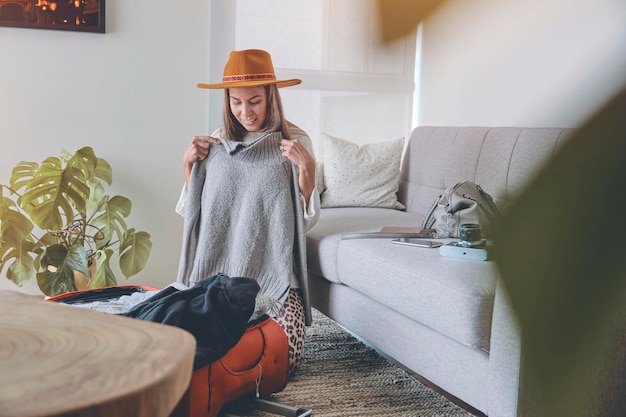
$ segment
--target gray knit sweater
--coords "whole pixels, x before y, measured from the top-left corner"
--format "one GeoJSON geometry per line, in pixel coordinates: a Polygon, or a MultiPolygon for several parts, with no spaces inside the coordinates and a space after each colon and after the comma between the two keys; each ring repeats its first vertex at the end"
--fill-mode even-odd
{"type": "Polygon", "coordinates": [[[245,143],[220,138],[222,145],[213,145],[207,158],[194,164],[188,185],[182,247],[177,280],[186,285],[192,285],[205,278],[221,272],[232,277],[248,277],[256,279],[260,286],[260,294],[274,298],[281,304],[286,300],[290,286],[290,278],[293,270],[299,282],[308,323],[311,317],[306,274],[306,253],[302,204],[299,193],[297,169],[279,150],[281,134],[277,132],[263,135],[255,141],[245,143]]]}

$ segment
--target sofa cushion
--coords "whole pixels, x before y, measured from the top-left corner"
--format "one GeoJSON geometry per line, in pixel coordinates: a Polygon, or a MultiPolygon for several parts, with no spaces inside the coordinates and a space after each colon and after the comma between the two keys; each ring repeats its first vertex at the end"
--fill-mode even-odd
{"type": "Polygon", "coordinates": [[[337,272],[337,253],[342,234],[356,232],[376,232],[385,226],[408,226],[415,227],[421,225],[421,219],[405,212],[393,209],[361,207],[347,207],[343,208],[326,208],[322,210],[318,222],[307,234],[308,270],[333,282],[340,282],[337,272]]]}
{"type": "Polygon", "coordinates": [[[361,292],[367,296],[469,347],[488,349],[496,281],[496,268],[494,262],[476,261],[443,257],[438,254],[440,250],[392,244],[390,240],[382,239],[339,240],[337,251],[337,280],[361,292]]]}
{"type": "Polygon", "coordinates": [[[417,226],[422,221],[414,215],[393,209],[369,208],[327,208],[322,210],[318,222],[307,234],[308,270],[332,282],[345,284],[361,292],[367,296],[467,346],[488,349],[496,278],[495,265],[491,262],[475,261],[441,257],[438,250],[392,244],[390,239],[341,239],[341,234],[357,232],[376,232],[385,226],[417,226]]]}
{"type": "Polygon", "coordinates": [[[397,201],[397,193],[399,184],[400,168],[404,138],[400,138],[389,141],[359,145],[350,141],[322,134],[323,156],[323,173],[324,191],[321,197],[322,207],[350,207],[359,206],[403,209],[405,207],[397,201]]]}

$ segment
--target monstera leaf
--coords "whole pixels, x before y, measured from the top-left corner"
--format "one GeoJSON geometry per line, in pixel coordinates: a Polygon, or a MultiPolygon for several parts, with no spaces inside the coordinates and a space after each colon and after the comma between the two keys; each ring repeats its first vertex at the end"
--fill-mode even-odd
{"type": "Polygon", "coordinates": [[[31,221],[25,215],[20,212],[16,203],[9,198],[2,195],[2,190],[0,187],[0,267],[5,263],[12,261],[7,271],[7,278],[18,285],[22,285],[30,279],[35,273],[34,261],[33,257],[36,247],[41,247],[41,245],[37,246],[32,240],[31,233],[34,227],[31,221]]]}
{"type": "Polygon", "coordinates": [[[63,245],[57,244],[47,247],[41,258],[41,266],[45,269],[36,274],[39,287],[46,295],[52,296],[76,290],[73,270],[79,271],[89,277],[90,275],[85,247],[76,245],[69,250],[63,245]]]}
{"type": "MultiPolygon", "coordinates": [[[[84,173],[80,169],[73,167],[62,167],[60,158],[49,157],[36,169],[31,178],[25,185],[25,191],[21,198],[20,205],[28,214],[33,222],[42,229],[49,229],[53,230],[60,229],[66,224],[74,220],[76,211],[84,211],[86,202],[90,192],[84,173]]],[[[20,179],[31,173],[21,168],[28,168],[19,165],[13,172],[12,179],[18,175],[20,179]]]]}
{"type": "Polygon", "coordinates": [[[120,253],[120,268],[123,274],[128,277],[136,274],[144,268],[150,253],[152,245],[149,234],[145,232],[135,232],[135,230],[131,228],[126,232],[124,240],[121,244],[119,249],[120,253]]]}
{"type": "Polygon", "coordinates": [[[96,157],[92,148],[85,147],[78,150],[72,155],[63,150],[61,157],[48,157],[40,165],[32,162],[20,162],[12,171],[10,188],[15,192],[23,191],[22,196],[18,199],[18,203],[36,225],[42,229],[57,230],[72,222],[79,213],[84,213],[92,188],[101,186],[100,179],[110,185],[112,181],[112,171],[110,166],[105,160],[96,157]]]}
{"type": "Polygon", "coordinates": [[[1,263],[6,263],[12,260],[13,261],[8,268],[7,273],[7,278],[20,286],[29,281],[36,271],[34,258],[35,252],[34,244],[25,239],[13,246],[0,246],[0,257],[1,263]]]}
{"type": "Polygon", "coordinates": [[[112,182],[112,171],[110,165],[105,160],[96,157],[92,147],[84,147],[77,150],[74,154],[69,154],[66,150],[62,151],[61,157],[65,162],[67,167],[72,167],[80,170],[84,173],[86,180],[95,177],[103,180],[110,186],[112,182]]]}
{"type": "Polygon", "coordinates": [[[119,196],[115,196],[109,199],[108,196],[104,196],[100,202],[98,207],[100,211],[90,220],[90,225],[97,229],[97,233],[93,234],[98,249],[108,244],[114,236],[121,242],[124,237],[124,233],[127,228],[125,218],[130,215],[132,204],[130,200],[124,197],[119,196]]]}
{"type": "Polygon", "coordinates": [[[96,256],[98,264],[97,265],[95,277],[93,277],[93,287],[101,287],[112,286],[117,285],[117,280],[110,266],[110,260],[112,259],[114,252],[112,249],[106,249],[104,250],[99,250],[96,256]]]}
{"type": "Polygon", "coordinates": [[[0,187],[0,249],[3,244],[12,245],[18,245],[24,238],[30,234],[34,227],[30,220],[18,210],[17,204],[10,199],[2,195],[2,190],[0,187]]]}

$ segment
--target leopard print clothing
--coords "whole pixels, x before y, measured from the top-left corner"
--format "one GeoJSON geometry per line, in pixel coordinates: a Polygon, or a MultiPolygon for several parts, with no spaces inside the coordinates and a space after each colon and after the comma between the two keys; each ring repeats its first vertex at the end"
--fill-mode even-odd
{"type": "Polygon", "coordinates": [[[304,357],[305,327],[305,315],[301,297],[296,289],[291,289],[287,298],[278,316],[274,319],[284,330],[288,338],[289,352],[289,374],[293,375],[298,368],[302,364],[304,357]]]}

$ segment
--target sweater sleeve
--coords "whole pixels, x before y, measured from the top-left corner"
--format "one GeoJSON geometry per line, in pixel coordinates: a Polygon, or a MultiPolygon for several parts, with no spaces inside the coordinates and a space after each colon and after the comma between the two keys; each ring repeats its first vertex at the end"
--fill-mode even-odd
{"type": "MultiPolygon", "coordinates": [[[[309,199],[309,204],[307,205],[304,197],[300,194],[301,199],[304,210],[304,221],[305,231],[309,230],[316,224],[319,217],[321,206],[320,195],[316,184],[309,199]]],[[[298,139],[315,160],[315,156],[311,140],[307,133],[296,125],[290,122],[287,122],[291,139],[293,140],[298,139]]]]}
{"type": "Polygon", "coordinates": [[[187,191],[185,186],[184,183],[177,203],[175,207],[175,212],[184,217],[185,203],[187,195],[187,191]]]}
{"type": "Polygon", "coordinates": [[[319,218],[321,206],[319,193],[316,186],[316,188],[314,188],[309,200],[308,209],[304,198],[300,193],[300,196],[304,210],[304,224],[305,232],[311,229],[317,222],[319,218]]]}

